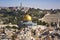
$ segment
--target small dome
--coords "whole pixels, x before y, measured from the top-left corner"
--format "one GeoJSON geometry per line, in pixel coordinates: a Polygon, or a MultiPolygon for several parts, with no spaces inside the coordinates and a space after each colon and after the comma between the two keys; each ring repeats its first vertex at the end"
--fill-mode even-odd
{"type": "Polygon", "coordinates": [[[27,14],[27,15],[24,16],[24,20],[31,21],[32,19],[32,17],[31,16],[27,14]]]}

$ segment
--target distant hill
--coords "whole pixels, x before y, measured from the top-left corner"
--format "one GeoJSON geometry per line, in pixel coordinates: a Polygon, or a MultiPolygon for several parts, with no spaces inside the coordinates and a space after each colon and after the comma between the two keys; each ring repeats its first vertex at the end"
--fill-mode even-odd
{"type": "Polygon", "coordinates": [[[58,14],[51,14],[47,15],[47,13],[42,19],[42,21],[44,21],[48,23],[54,22],[58,22],[58,19],[60,22],[60,13],[56,13],[58,14]]]}

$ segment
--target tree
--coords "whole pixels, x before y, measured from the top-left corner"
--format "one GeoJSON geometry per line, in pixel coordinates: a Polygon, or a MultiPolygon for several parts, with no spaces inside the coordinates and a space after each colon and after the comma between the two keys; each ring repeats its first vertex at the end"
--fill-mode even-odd
{"type": "Polygon", "coordinates": [[[49,27],[49,25],[50,24],[46,23],[46,26],[49,27]]]}
{"type": "Polygon", "coordinates": [[[12,28],[10,26],[6,26],[6,28],[12,28]]]}
{"type": "Polygon", "coordinates": [[[14,29],[18,29],[19,28],[15,26],[11,27],[14,29]]]}
{"type": "Polygon", "coordinates": [[[36,24],[40,25],[44,25],[48,24],[44,21],[42,22],[41,20],[36,22],[38,23],[36,24]]]}
{"type": "Polygon", "coordinates": [[[43,20],[42,25],[46,25],[46,22],[44,21],[43,20]]]}
{"type": "Polygon", "coordinates": [[[40,20],[41,21],[37,21],[38,26],[39,25],[42,25],[42,21],[40,20]]]}

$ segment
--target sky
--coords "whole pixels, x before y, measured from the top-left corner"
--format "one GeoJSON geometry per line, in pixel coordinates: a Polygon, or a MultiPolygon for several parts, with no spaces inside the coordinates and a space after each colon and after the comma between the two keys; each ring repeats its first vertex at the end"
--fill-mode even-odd
{"type": "Polygon", "coordinates": [[[60,0],[0,0],[0,7],[6,7],[15,6],[13,7],[17,6],[20,6],[20,3],[22,3],[22,6],[25,7],[37,8],[44,9],[60,9],[60,0]]]}

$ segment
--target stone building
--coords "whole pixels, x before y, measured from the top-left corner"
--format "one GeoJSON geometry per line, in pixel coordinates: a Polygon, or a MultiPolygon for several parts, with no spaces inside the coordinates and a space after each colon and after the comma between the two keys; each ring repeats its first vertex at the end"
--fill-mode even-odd
{"type": "Polygon", "coordinates": [[[26,14],[25,16],[24,14],[23,20],[17,25],[20,26],[27,26],[28,27],[37,26],[37,23],[33,23],[32,21],[32,17],[30,15],[26,14]]]}

